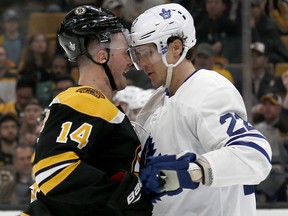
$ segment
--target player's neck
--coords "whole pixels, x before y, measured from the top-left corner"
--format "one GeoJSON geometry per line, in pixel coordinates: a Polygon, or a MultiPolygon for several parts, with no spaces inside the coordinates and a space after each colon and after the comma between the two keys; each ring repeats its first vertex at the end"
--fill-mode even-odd
{"type": "Polygon", "coordinates": [[[183,62],[173,69],[173,72],[171,84],[169,88],[169,95],[171,96],[175,94],[176,92],[184,82],[195,70],[193,64],[188,61],[186,61],[184,60],[183,62]]]}
{"type": "Polygon", "coordinates": [[[108,78],[106,80],[106,76],[96,76],[92,74],[92,77],[90,72],[89,74],[88,72],[87,76],[82,76],[80,75],[78,83],[79,85],[83,85],[92,87],[99,91],[100,91],[111,101],[113,96],[113,92],[110,85],[108,78]]]}

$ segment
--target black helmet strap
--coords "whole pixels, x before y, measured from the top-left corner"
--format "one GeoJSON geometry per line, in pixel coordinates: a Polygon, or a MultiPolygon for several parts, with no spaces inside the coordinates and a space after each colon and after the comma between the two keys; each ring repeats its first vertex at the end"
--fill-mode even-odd
{"type": "Polygon", "coordinates": [[[108,57],[106,62],[104,63],[100,63],[95,61],[87,50],[84,52],[85,56],[89,59],[94,63],[98,65],[102,65],[109,80],[112,90],[112,91],[117,90],[115,81],[112,74],[110,69],[108,65],[107,66],[107,61],[108,63],[110,57],[109,55],[109,51],[110,51],[108,48],[107,52],[108,50],[108,57]]]}

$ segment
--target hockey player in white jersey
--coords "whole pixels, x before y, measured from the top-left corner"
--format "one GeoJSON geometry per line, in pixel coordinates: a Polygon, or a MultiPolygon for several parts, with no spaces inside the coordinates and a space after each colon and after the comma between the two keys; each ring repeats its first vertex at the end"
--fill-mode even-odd
{"type": "Polygon", "coordinates": [[[265,137],[249,124],[243,99],[232,83],[215,71],[201,69],[196,71],[192,63],[193,48],[196,43],[195,30],[192,17],[188,11],[178,4],[171,3],[153,7],[136,18],[131,27],[131,46],[130,53],[136,68],[144,70],[154,86],[158,88],[154,94],[142,109],[137,118],[138,128],[142,128],[150,135],[147,140],[145,134],[139,131],[139,136],[147,142],[143,147],[142,160],[144,160],[140,177],[146,192],[150,195],[154,205],[153,216],[160,216],[249,216],[256,216],[256,204],[254,190],[254,185],[258,184],[266,178],[271,168],[271,148],[265,137]]]}

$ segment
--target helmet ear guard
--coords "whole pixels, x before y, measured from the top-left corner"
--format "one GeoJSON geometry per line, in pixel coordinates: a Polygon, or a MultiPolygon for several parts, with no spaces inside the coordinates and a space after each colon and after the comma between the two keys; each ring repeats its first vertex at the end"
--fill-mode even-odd
{"type": "Polygon", "coordinates": [[[68,57],[69,61],[74,62],[76,62],[77,57],[85,53],[86,52],[85,43],[85,38],[83,37],[70,36],[65,34],[58,35],[58,39],[60,44],[64,50],[68,57]]]}

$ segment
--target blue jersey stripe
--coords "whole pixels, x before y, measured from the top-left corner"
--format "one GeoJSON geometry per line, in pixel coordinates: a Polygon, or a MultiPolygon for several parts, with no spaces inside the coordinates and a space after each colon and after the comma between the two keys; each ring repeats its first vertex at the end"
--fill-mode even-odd
{"type": "Polygon", "coordinates": [[[242,134],[234,137],[227,141],[227,144],[226,142],[225,146],[228,145],[235,140],[236,140],[240,138],[247,137],[252,137],[261,138],[267,140],[266,137],[265,137],[262,135],[258,133],[244,133],[246,134],[242,134]]]}
{"type": "Polygon", "coordinates": [[[269,156],[265,150],[260,146],[257,144],[253,142],[246,142],[242,141],[238,141],[233,143],[232,143],[227,146],[236,146],[234,145],[245,146],[250,147],[255,149],[262,153],[267,159],[271,164],[271,160],[269,156]]]}

